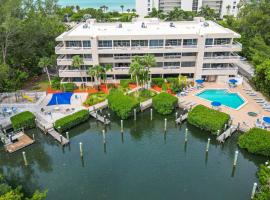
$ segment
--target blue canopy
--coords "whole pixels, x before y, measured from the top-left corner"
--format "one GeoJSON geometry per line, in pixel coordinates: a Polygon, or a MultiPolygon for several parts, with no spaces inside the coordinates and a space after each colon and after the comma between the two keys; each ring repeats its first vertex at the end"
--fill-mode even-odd
{"type": "Polygon", "coordinates": [[[221,103],[217,101],[213,101],[212,103],[211,101],[211,105],[216,107],[221,106],[221,103]]]}
{"type": "Polygon", "coordinates": [[[236,79],[230,79],[229,82],[234,84],[238,82],[236,79]]]}
{"type": "Polygon", "coordinates": [[[205,81],[202,79],[198,79],[194,81],[197,82],[195,83],[201,84],[205,81]]]}
{"type": "Polygon", "coordinates": [[[270,117],[263,117],[263,121],[266,123],[270,124],[270,117]]]}

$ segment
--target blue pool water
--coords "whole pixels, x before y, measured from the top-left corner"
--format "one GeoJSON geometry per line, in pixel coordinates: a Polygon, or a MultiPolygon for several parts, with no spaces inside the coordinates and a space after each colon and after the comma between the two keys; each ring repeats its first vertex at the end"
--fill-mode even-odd
{"type": "Polygon", "coordinates": [[[49,103],[48,102],[48,106],[53,105],[59,105],[66,104],[70,104],[70,100],[72,95],[74,94],[70,92],[65,92],[63,93],[59,93],[53,94],[51,99],[49,103]]]}
{"type": "Polygon", "coordinates": [[[234,109],[238,109],[241,105],[243,105],[245,101],[236,93],[231,93],[227,91],[229,90],[223,89],[208,89],[196,95],[197,96],[210,101],[217,101],[221,103],[221,104],[234,109]]]}

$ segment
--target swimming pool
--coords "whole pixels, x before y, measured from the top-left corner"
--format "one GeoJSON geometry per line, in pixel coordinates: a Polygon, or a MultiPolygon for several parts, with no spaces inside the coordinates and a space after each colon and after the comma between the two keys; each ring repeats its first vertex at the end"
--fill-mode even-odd
{"type": "Polygon", "coordinates": [[[212,102],[215,101],[217,101],[224,105],[233,109],[239,109],[245,102],[241,97],[239,94],[230,92],[226,89],[207,89],[195,95],[201,98],[205,99],[212,102]]]}
{"type": "Polygon", "coordinates": [[[49,103],[48,102],[48,106],[53,105],[59,105],[66,104],[70,104],[70,100],[72,95],[74,94],[70,92],[65,92],[63,93],[59,93],[53,94],[51,99],[49,103]]]}

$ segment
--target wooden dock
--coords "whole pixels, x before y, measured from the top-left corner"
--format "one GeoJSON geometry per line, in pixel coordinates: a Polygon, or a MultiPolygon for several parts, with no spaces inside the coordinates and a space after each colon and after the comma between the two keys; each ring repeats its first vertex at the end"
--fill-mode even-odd
{"type": "Polygon", "coordinates": [[[99,121],[105,124],[106,125],[107,125],[111,123],[110,120],[98,114],[96,110],[95,112],[93,111],[89,112],[90,115],[95,118],[99,121]]]}
{"type": "Polygon", "coordinates": [[[12,153],[17,151],[34,143],[34,140],[32,139],[24,133],[22,132],[20,132],[18,133],[12,137],[12,140],[15,142],[11,142],[5,145],[5,148],[7,152],[12,153]]]}
{"type": "Polygon", "coordinates": [[[188,115],[188,112],[183,115],[180,115],[180,117],[176,119],[176,123],[179,124],[180,124],[187,119],[188,115]]]}
{"type": "Polygon", "coordinates": [[[143,111],[151,107],[152,105],[152,99],[149,99],[145,101],[141,103],[140,102],[140,107],[141,111],[143,111]]]}
{"type": "Polygon", "coordinates": [[[216,138],[218,142],[223,143],[224,143],[226,139],[230,137],[232,134],[238,130],[238,127],[233,125],[230,126],[230,127],[216,138]]]}
{"type": "Polygon", "coordinates": [[[38,128],[42,130],[45,134],[49,134],[50,135],[57,141],[62,145],[67,145],[69,142],[69,140],[63,136],[54,129],[53,124],[50,123],[45,120],[45,119],[38,115],[36,115],[36,124],[38,128]]]}

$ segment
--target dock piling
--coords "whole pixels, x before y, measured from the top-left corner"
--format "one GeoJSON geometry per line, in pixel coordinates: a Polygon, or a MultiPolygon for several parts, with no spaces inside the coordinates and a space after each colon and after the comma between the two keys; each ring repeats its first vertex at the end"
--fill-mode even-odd
{"type": "Polygon", "coordinates": [[[257,187],[257,183],[255,182],[253,185],[251,196],[251,200],[252,199],[254,198],[257,187]]]}
{"type": "Polygon", "coordinates": [[[123,120],[121,120],[121,133],[123,133],[123,120]]]}
{"type": "Polygon", "coordinates": [[[208,139],[206,149],[207,154],[208,153],[211,139],[209,137],[208,139]]]}
{"type": "Polygon", "coordinates": [[[165,118],[164,121],[164,130],[166,133],[167,129],[167,118],[165,118]]]}
{"type": "Polygon", "coordinates": [[[136,121],[136,109],[134,109],[134,121],[136,121]]]}
{"type": "Polygon", "coordinates": [[[80,152],[80,156],[83,157],[83,145],[81,141],[79,144],[80,152]]]}
{"type": "Polygon", "coordinates": [[[32,138],[34,142],[35,140],[35,134],[32,134],[32,138]]]}
{"type": "Polygon", "coordinates": [[[69,132],[66,132],[66,137],[69,142],[69,132]]]}
{"type": "Polygon", "coordinates": [[[28,166],[28,162],[26,157],[26,153],[23,151],[22,153],[25,166],[28,166]]]}
{"type": "Polygon", "coordinates": [[[105,130],[102,130],[103,140],[104,145],[106,143],[106,139],[105,130]]]}
{"type": "Polygon", "coordinates": [[[175,120],[177,120],[178,116],[178,112],[176,112],[175,115],[175,120]]]}
{"type": "Polygon", "coordinates": [[[235,151],[235,153],[233,165],[235,167],[237,163],[238,157],[238,151],[235,151]]]}
{"type": "Polygon", "coordinates": [[[151,107],[150,112],[150,118],[152,122],[153,119],[153,109],[151,107]]]}
{"type": "Polygon", "coordinates": [[[187,143],[188,139],[188,129],[186,127],[185,134],[185,143],[187,143]]]}

